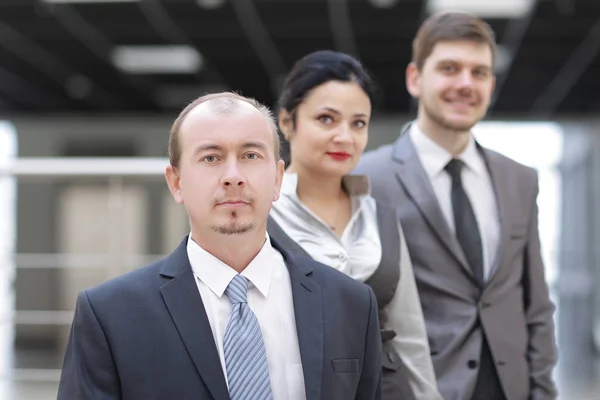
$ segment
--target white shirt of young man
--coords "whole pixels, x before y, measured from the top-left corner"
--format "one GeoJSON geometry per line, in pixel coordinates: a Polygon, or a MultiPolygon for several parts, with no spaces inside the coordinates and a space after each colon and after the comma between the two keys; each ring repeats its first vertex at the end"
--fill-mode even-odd
{"type": "MultiPolygon", "coordinates": [[[[500,225],[497,205],[491,179],[482,155],[477,149],[474,139],[471,135],[467,146],[461,154],[456,157],[464,162],[465,166],[461,172],[461,176],[463,187],[471,204],[476,217],[482,242],[484,265],[484,279],[488,279],[495,260],[500,238],[500,225]]],[[[409,134],[418,155],[419,159],[429,178],[442,212],[451,231],[455,233],[455,226],[451,198],[451,177],[444,169],[448,162],[453,158],[452,154],[432,140],[421,131],[417,123],[412,123],[409,134]]]]}
{"type": "MultiPolygon", "coordinates": [[[[306,396],[296,326],[290,277],[282,255],[272,247],[268,235],[264,244],[257,255],[241,274],[249,280],[247,296],[250,309],[255,313],[261,329],[267,357],[273,400],[305,400],[306,396]]],[[[187,244],[187,252],[201,297],[205,308],[219,355],[226,382],[227,378],[223,347],[223,341],[226,329],[231,316],[232,306],[228,297],[225,293],[226,288],[237,272],[192,241],[191,234],[187,244]]]]}

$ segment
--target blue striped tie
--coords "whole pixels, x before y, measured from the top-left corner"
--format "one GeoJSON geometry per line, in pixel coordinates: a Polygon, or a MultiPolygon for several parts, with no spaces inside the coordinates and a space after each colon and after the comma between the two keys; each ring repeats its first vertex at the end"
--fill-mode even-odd
{"type": "Polygon", "coordinates": [[[271,400],[272,398],[268,366],[266,354],[258,320],[247,304],[247,295],[248,279],[238,274],[230,282],[225,292],[232,303],[232,314],[224,335],[224,354],[231,400],[271,400]]]}

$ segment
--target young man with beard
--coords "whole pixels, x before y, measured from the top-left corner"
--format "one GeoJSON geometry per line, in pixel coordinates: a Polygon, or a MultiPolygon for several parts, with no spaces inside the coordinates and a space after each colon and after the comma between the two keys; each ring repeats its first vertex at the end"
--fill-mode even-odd
{"type": "Polygon", "coordinates": [[[554,399],[558,396],[551,376],[557,359],[553,318],[554,307],[550,300],[540,252],[537,199],[538,181],[536,171],[478,145],[470,129],[486,115],[495,84],[494,67],[496,45],[493,31],[485,22],[469,14],[452,12],[432,15],[421,26],[413,42],[413,59],[406,71],[406,82],[409,93],[418,101],[418,117],[394,143],[365,154],[355,173],[370,175],[373,197],[396,207],[408,243],[427,327],[432,357],[440,392],[446,400],[527,400],[554,399]]]}
{"type": "Polygon", "coordinates": [[[219,93],[199,98],[183,110],[171,128],[169,143],[170,164],[166,170],[166,179],[174,201],[185,206],[192,231],[167,258],[84,291],[79,295],[58,392],[58,400],[100,399],[141,400],[187,399],[206,400],[348,400],[377,400],[381,398],[381,343],[376,300],[371,289],[340,272],[306,257],[292,256],[267,235],[266,226],[272,204],[279,196],[284,169],[279,153],[279,139],[276,125],[269,110],[255,101],[232,93],[219,93]]]}

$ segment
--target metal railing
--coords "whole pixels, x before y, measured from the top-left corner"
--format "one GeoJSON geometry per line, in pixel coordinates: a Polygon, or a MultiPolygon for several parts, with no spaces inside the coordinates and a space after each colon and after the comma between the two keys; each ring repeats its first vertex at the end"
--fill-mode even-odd
{"type": "MultiPolygon", "coordinates": [[[[50,157],[46,158],[14,158],[5,165],[0,165],[0,177],[13,177],[19,182],[27,181],[34,182],[80,182],[80,178],[92,178],[106,183],[109,193],[109,207],[113,218],[119,218],[121,196],[125,182],[129,178],[134,178],[136,182],[151,180],[164,179],[164,172],[169,160],[165,158],[71,158],[50,157]]],[[[120,266],[144,265],[156,260],[163,255],[147,254],[111,254],[106,253],[96,254],[64,253],[16,253],[0,255],[3,259],[8,260],[8,266],[1,267],[8,268],[36,270],[59,269],[108,269],[107,266],[114,266],[117,257],[120,266]]],[[[67,326],[72,323],[73,311],[63,310],[14,310],[3,318],[2,322],[17,325],[56,325],[67,326]]],[[[48,382],[58,381],[61,369],[45,368],[14,368],[9,373],[12,380],[25,381],[48,382]]],[[[112,249],[118,249],[117,245],[112,249]]]]}

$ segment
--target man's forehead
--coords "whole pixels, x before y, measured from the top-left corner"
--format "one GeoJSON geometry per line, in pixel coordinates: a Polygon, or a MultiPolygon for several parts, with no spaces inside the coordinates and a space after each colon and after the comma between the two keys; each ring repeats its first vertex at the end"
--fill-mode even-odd
{"type": "Polygon", "coordinates": [[[492,51],[489,45],[485,43],[480,43],[472,41],[444,41],[436,43],[429,57],[431,60],[436,62],[441,60],[456,61],[466,61],[477,62],[481,64],[491,64],[492,58],[492,51]]]}
{"type": "Polygon", "coordinates": [[[252,115],[252,110],[259,112],[248,103],[234,99],[229,99],[228,105],[224,105],[213,100],[210,100],[203,103],[199,104],[190,110],[184,121],[184,123],[188,121],[197,122],[211,122],[215,120],[221,120],[235,117],[252,115]]]}
{"type": "Polygon", "coordinates": [[[192,148],[194,153],[200,153],[206,151],[218,151],[229,152],[227,151],[237,152],[241,150],[246,150],[251,149],[268,151],[270,147],[270,142],[257,138],[236,138],[233,140],[219,140],[219,137],[211,140],[203,140],[196,143],[192,148]]]}
{"type": "Polygon", "coordinates": [[[182,138],[184,145],[196,148],[197,146],[218,148],[231,150],[251,147],[250,144],[256,144],[252,147],[272,147],[272,135],[267,123],[259,119],[236,121],[231,118],[219,118],[219,115],[212,119],[203,119],[195,124],[193,121],[181,130],[182,138]]]}
{"type": "Polygon", "coordinates": [[[268,130],[268,124],[261,112],[245,102],[239,102],[241,106],[225,110],[215,110],[210,108],[210,106],[203,103],[192,109],[184,120],[181,126],[181,132],[192,131],[219,131],[223,132],[226,129],[233,132],[243,128],[249,133],[252,131],[258,131],[264,128],[268,130]],[[240,120],[243,120],[243,124],[236,126],[240,120]],[[232,123],[235,126],[231,127],[232,123]],[[223,129],[218,128],[223,127],[223,129]]]}

